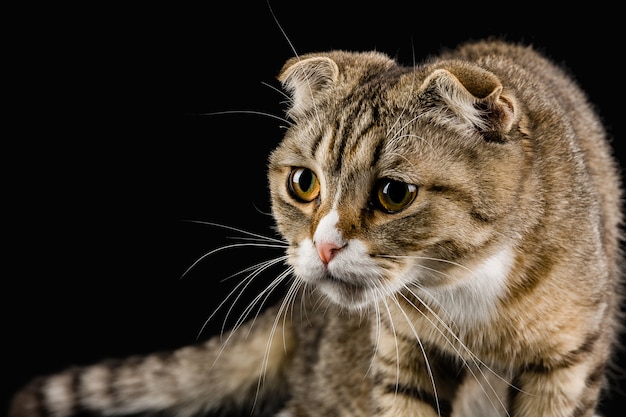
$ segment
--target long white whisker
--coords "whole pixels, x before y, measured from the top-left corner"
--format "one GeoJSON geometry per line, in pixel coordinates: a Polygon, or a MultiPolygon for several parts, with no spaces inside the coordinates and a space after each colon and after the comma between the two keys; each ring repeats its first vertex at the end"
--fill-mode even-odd
{"type": "MultiPolygon", "coordinates": [[[[234,307],[249,285],[252,283],[253,279],[272,266],[284,260],[286,256],[263,262],[264,263],[258,264],[258,265],[251,274],[249,274],[246,278],[247,283],[242,289],[237,296],[233,301],[227,312],[223,322],[223,326],[222,330],[224,330],[224,327],[234,307]]],[[[247,308],[242,316],[244,316],[248,313],[247,308]]],[[[256,301],[256,297],[251,304],[252,306],[256,301]]],[[[233,327],[236,328],[240,326],[237,324],[233,327]]],[[[279,275],[280,278],[284,273],[284,272],[279,275]]],[[[242,315],[237,323],[241,321],[242,315]]]]}
{"type": "Polygon", "coordinates": [[[428,260],[437,262],[446,263],[463,269],[468,272],[472,273],[473,271],[469,268],[457,262],[444,259],[440,258],[428,257],[417,255],[378,255],[379,257],[384,258],[410,259],[428,260]]]}
{"type": "MultiPolygon", "coordinates": [[[[295,303],[296,298],[297,298],[301,288],[305,285],[303,281],[296,279],[292,285],[292,288],[295,284],[295,288],[293,291],[293,298],[290,303],[290,319],[293,323],[293,307],[295,303]]],[[[286,341],[284,335],[286,334],[285,327],[287,321],[286,318],[286,311],[285,314],[285,319],[283,322],[283,347],[285,351],[287,350],[286,341]]],[[[289,273],[293,273],[293,268],[289,268],[289,273]]]]}
{"type": "Polygon", "coordinates": [[[194,220],[185,220],[188,222],[216,227],[217,227],[238,232],[248,236],[238,237],[235,238],[246,242],[222,246],[208,252],[198,258],[183,272],[180,278],[184,278],[193,269],[201,262],[208,257],[218,252],[228,249],[244,247],[254,247],[275,248],[284,249],[288,247],[287,243],[279,239],[274,238],[251,232],[238,228],[221,224],[210,222],[194,220]]]}
{"type": "Polygon", "coordinates": [[[390,324],[394,338],[395,347],[396,355],[396,372],[395,395],[396,397],[398,393],[400,372],[399,365],[400,360],[399,349],[396,330],[392,315],[386,300],[387,296],[379,291],[381,295],[381,299],[386,310],[390,321],[390,324]]]}
{"type": "MultiPolygon", "coordinates": [[[[227,239],[237,239],[241,241],[244,241],[260,243],[267,245],[266,247],[271,248],[285,248],[285,249],[289,247],[287,243],[282,242],[278,243],[273,243],[271,244],[267,243],[269,238],[243,237],[238,236],[236,237],[227,237],[227,239]]],[[[273,242],[273,240],[269,241],[269,242],[273,242]]]]}
{"type": "Polygon", "coordinates": [[[227,110],[223,111],[218,111],[214,112],[202,113],[198,114],[198,116],[211,116],[222,115],[239,114],[243,114],[258,115],[275,119],[285,123],[291,126],[293,123],[289,120],[281,116],[278,116],[267,112],[251,110],[227,110]]]}
{"type": "MultiPolygon", "coordinates": [[[[235,292],[239,291],[239,295],[234,299],[233,305],[235,304],[252,281],[259,273],[252,272],[239,282],[229,293],[213,312],[205,321],[199,332],[198,337],[202,334],[207,325],[227,301],[232,297],[235,292]],[[244,287],[240,289],[241,285],[244,287]]],[[[264,269],[281,261],[287,258],[285,256],[270,260],[262,263],[245,269],[232,275],[233,276],[239,275],[252,270],[256,271],[259,266],[264,269]]],[[[224,321],[225,324],[226,319],[224,321]]]]}
{"type": "Polygon", "coordinates": [[[258,304],[257,314],[255,316],[252,320],[252,324],[253,324],[262,308],[265,304],[267,300],[276,289],[282,282],[286,278],[290,275],[290,271],[286,270],[280,274],[264,289],[251,301],[233,327],[233,331],[235,331],[244,323],[254,307],[258,304]]]}
{"type": "MultiPolygon", "coordinates": [[[[295,279],[290,286],[280,306],[273,324],[272,329],[270,333],[270,339],[267,344],[265,353],[264,358],[264,369],[266,370],[267,363],[269,357],[271,340],[273,337],[277,328],[281,316],[284,316],[285,320],[290,305],[294,302],[298,291],[301,285],[301,281],[295,279]]],[[[283,336],[283,348],[286,349],[286,342],[283,336]]]]}
{"type": "MultiPolygon", "coordinates": [[[[484,378],[491,391],[495,394],[502,408],[509,414],[494,388],[487,379],[480,365],[482,365],[497,377],[506,383],[510,386],[512,385],[488,366],[474,354],[446,323],[416,294],[412,290],[405,286],[405,289],[419,301],[435,318],[444,328],[458,343],[468,355],[478,371],[484,378]]],[[[441,335],[457,354],[460,359],[466,368],[478,383],[481,389],[493,407],[497,409],[496,405],[493,402],[476,374],[456,345],[450,339],[437,324],[436,324],[426,315],[410,300],[404,294],[399,293],[405,300],[410,305],[424,317],[433,327],[441,335]]]]}
{"type": "MultiPolygon", "coordinates": [[[[381,334],[381,327],[380,323],[381,317],[380,307],[378,302],[374,302],[374,307],[376,324],[376,328],[375,343],[371,360],[367,370],[365,374],[365,378],[373,368],[375,359],[379,349],[381,334]]],[[[378,299],[376,291],[373,287],[371,290],[372,295],[372,299],[374,300],[378,299]]]]}
{"type": "MultiPolygon", "coordinates": [[[[413,97],[413,90],[415,86],[414,81],[411,85],[411,89],[403,106],[402,105],[402,110],[392,125],[387,131],[385,136],[389,136],[389,135],[399,122],[406,111],[407,111],[409,102],[411,97],[413,97]]],[[[394,134],[391,139],[395,139],[399,133],[404,129],[405,126],[398,130],[394,134]]],[[[413,73],[413,80],[416,76],[415,70],[413,73]]]]}
{"type": "Polygon", "coordinates": [[[291,99],[289,95],[279,88],[276,87],[266,82],[262,82],[262,86],[263,85],[272,89],[280,94],[284,97],[289,100],[291,99]]]}
{"type": "Polygon", "coordinates": [[[225,250],[234,248],[247,247],[254,247],[277,248],[284,248],[284,246],[276,245],[270,245],[258,243],[236,243],[238,244],[225,245],[212,250],[208,252],[201,256],[188,267],[182,274],[180,279],[184,278],[194,268],[201,262],[208,257],[218,252],[225,250]]]}
{"type": "MultiPolygon", "coordinates": [[[[392,299],[404,317],[412,332],[416,339],[422,353],[424,359],[431,384],[433,388],[433,393],[436,405],[437,405],[437,414],[441,417],[441,411],[439,401],[438,394],[435,381],[434,376],[431,365],[422,342],[412,322],[404,310],[401,306],[398,300],[395,296],[391,296],[392,299]]],[[[406,299],[403,294],[399,294],[402,295],[406,299]]]]}
{"type": "Polygon", "coordinates": [[[235,227],[212,222],[196,220],[183,220],[187,222],[216,227],[222,228],[234,231],[250,236],[256,237],[262,240],[267,241],[284,244],[286,244],[286,242],[282,240],[262,235],[257,233],[251,232],[235,227]]]}
{"type": "Polygon", "coordinates": [[[302,296],[300,298],[300,318],[304,317],[310,325],[311,321],[308,315],[305,304],[306,294],[308,287],[306,284],[303,284],[302,296]]]}
{"type": "MultiPolygon", "coordinates": [[[[426,303],[413,291],[407,286],[405,286],[406,291],[419,300],[422,305],[434,316],[437,322],[441,324],[444,328],[463,349],[468,353],[475,365],[482,365],[497,377],[510,386],[513,387],[506,379],[500,376],[496,371],[492,369],[467,347],[464,342],[460,339],[449,325],[426,303]]],[[[417,310],[448,342],[453,347],[455,346],[450,339],[445,336],[442,330],[411,301],[409,300],[403,295],[403,296],[411,306],[417,310]]],[[[463,361],[463,355],[462,357],[459,351],[455,349],[460,356],[463,361]]],[[[422,291],[426,291],[419,287],[422,291]]],[[[463,362],[467,365],[467,362],[463,362]]]]}
{"type": "Polygon", "coordinates": [[[267,0],[267,5],[270,12],[277,26],[288,44],[295,56],[299,55],[294,46],[287,35],[282,26],[278,20],[270,4],[269,0],[267,0]]]}
{"type": "MultiPolygon", "coordinates": [[[[273,18],[280,31],[290,47],[295,57],[300,61],[300,57],[296,49],[290,40],[282,26],[279,22],[268,0],[267,3],[268,7],[273,18]]],[[[321,132],[322,129],[322,125],[321,121],[315,100],[313,100],[312,102],[314,113],[321,132]]],[[[309,94],[313,97],[312,91],[309,80],[310,79],[305,68],[304,74],[308,84],[309,90],[309,94]]]]}
{"type": "Polygon", "coordinates": [[[253,403],[253,410],[256,405],[258,398],[261,386],[265,381],[266,375],[272,343],[280,320],[282,315],[284,317],[283,324],[283,347],[286,351],[286,342],[284,338],[285,330],[284,328],[286,319],[286,314],[290,304],[294,301],[301,282],[297,280],[295,280],[290,287],[282,301],[271,328],[265,350],[261,368],[261,374],[257,383],[257,387],[255,397],[253,403]]]}
{"type": "Polygon", "coordinates": [[[266,288],[258,295],[254,299],[248,306],[234,325],[225,341],[222,344],[210,368],[211,370],[218,361],[233,336],[249,315],[254,306],[264,297],[266,298],[260,304],[257,310],[255,317],[249,322],[250,332],[259,314],[262,309],[265,302],[271,294],[285,278],[292,272],[289,270],[284,271],[272,281],[268,287],[266,288]]]}

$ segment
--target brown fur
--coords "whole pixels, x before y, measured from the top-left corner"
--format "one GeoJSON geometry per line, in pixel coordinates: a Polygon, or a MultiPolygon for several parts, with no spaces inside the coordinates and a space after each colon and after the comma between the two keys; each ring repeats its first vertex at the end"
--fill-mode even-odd
{"type": "Polygon", "coordinates": [[[170,411],[180,416],[227,406],[241,407],[276,396],[275,412],[282,416],[437,416],[588,417],[594,415],[616,339],[619,318],[621,191],[617,167],[602,125],[580,89],[567,74],[530,48],[492,40],[464,45],[413,68],[403,67],[382,54],[336,51],[295,57],[286,63],[278,78],[293,98],[287,113],[293,122],[269,161],[269,180],[276,227],[289,245],[287,252],[295,280],[284,302],[232,334],[221,348],[215,340],[167,354],[68,371],[33,383],[16,396],[10,417],[46,415],[68,416],[82,410],[110,413],[170,411]],[[294,172],[304,167],[320,188],[299,184],[302,194],[293,191],[294,172]],[[398,203],[405,189],[417,193],[398,203]]]}

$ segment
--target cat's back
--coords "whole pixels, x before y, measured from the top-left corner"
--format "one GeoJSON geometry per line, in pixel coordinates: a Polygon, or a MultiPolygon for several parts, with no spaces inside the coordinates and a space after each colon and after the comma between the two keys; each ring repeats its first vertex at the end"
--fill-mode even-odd
{"type": "MultiPolygon", "coordinates": [[[[568,70],[565,64],[559,65],[549,56],[547,51],[537,49],[531,45],[518,43],[512,43],[500,40],[482,40],[465,43],[453,50],[448,50],[440,55],[440,59],[455,59],[476,64],[494,73],[502,80],[504,85],[516,90],[516,95],[524,100],[522,104],[528,111],[547,110],[561,110],[558,115],[564,120],[570,122],[575,126],[585,124],[587,128],[583,138],[590,134],[604,136],[604,129],[586,95],[578,85],[573,74],[568,70]],[[594,131],[589,131],[590,126],[594,131]]],[[[602,137],[598,141],[605,141],[602,137]]]]}
{"type": "Polygon", "coordinates": [[[460,60],[476,64],[496,74],[506,86],[513,89],[530,117],[524,122],[534,134],[535,151],[539,160],[543,158],[546,172],[554,167],[555,159],[567,159],[578,165],[583,165],[586,174],[582,178],[589,181],[590,200],[598,200],[605,249],[613,263],[613,277],[618,278],[620,228],[622,223],[620,170],[614,157],[610,138],[598,111],[578,84],[574,76],[566,66],[557,64],[545,51],[537,50],[533,46],[493,39],[468,42],[455,49],[444,52],[439,58],[460,60]]]}
{"type": "MultiPolygon", "coordinates": [[[[484,39],[486,40],[470,41],[462,44],[456,48],[447,50],[440,54],[438,58],[447,59],[457,59],[476,63],[482,66],[488,67],[498,72],[500,76],[506,75],[510,82],[517,78],[520,83],[541,81],[558,86],[558,89],[570,89],[574,86],[573,77],[563,66],[558,66],[555,61],[547,56],[547,52],[537,49],[530,44],[515,43],[497,39],[484,39]],[[524,74],[520,69],[529,72],[524,74]]],[[[582,91],[576,93],[582,96],[582,91]]],[[[554,89],[551,93],[555,93],[554,89]]]]}

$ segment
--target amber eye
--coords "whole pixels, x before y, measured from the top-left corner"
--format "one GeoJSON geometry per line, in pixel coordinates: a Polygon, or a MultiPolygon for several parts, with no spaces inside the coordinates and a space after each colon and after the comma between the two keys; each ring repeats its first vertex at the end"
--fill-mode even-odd
{"type": "Polygon", "coordinates": [[[288,177],[288,189],[291,196],[301,202],[311,202],[319,196],[320,190],[320,185],[317,177],[314,172],[307,168],[293,168],[288,177]]]}
{"type": "Polygon", "coordinates": [[[411,204],[417,196],[418,188],[416,185],[404,183],[404,182],[388,179],[382,179],[377,182],[375,189],[374,202],[381,210],[387,213],[396,213],[402,210],[411,204]]]}

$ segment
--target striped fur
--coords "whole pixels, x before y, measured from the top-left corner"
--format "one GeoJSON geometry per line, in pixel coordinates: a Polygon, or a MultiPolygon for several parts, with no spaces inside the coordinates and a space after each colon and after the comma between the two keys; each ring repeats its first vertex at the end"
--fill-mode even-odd
{"type": "Polygon", "coordinates": [[[165,411],[182,416],[218,410],[246,409],[281,417],[331,416],[422,417],[594,417],[619,331],[621,184],[605,131],[582,92],[567,74],[529,47],[486,41],[467,44],[409,69],[380,53],[334,51],[289,59],[278,77],[293,99],[287,112],[293,123],[269,159],[269,180],[275,224],[288,246],[286,259],[294,280],[283,302],[234,332],[221,345],[217,340],[167,353],[74,369],[36,380],[16,396],[10,417],[68,416],[85,411],[110,415],[165,411]]]}

